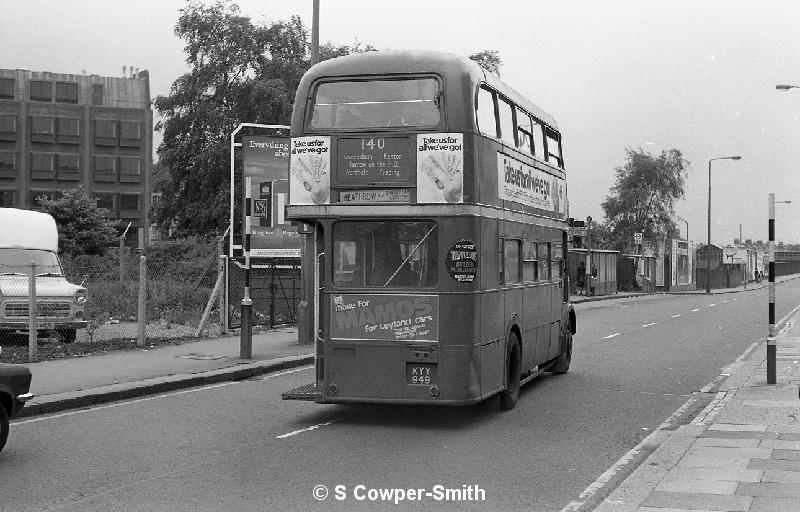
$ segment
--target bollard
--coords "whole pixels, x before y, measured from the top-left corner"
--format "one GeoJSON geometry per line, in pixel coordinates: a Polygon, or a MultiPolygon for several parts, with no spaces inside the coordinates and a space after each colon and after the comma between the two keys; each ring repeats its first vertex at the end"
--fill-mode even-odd
{"type": "Polygon", "coordinates": [[[775,198],[773,193],[769,193],[769,197],[768,214],[768,238],[769,292],[768,315],[769,327],[767,341],[767,384],[776,384],[776,351],[775,326],[775,259],[774,248],[775,226],[775,198]]]}
{"type": "Polygon", "coordinates": [[[244,294],[241,304],[240,359],[252,359],[252,301],[250,295],[251,264],[250,259],[251,226],[252,210],[251,189],[252,177],[246,177],[245,184],[245,225],[243,249],[245,260],[244,294]]]}

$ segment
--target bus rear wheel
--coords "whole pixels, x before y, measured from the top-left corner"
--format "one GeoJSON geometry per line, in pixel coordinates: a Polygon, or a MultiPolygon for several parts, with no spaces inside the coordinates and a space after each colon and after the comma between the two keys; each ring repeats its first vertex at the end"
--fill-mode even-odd
{"type": "Polygon", "coordinates": [[[510,410],[514,408],[519,398],[521,371],[521,363],[519,341],[518,337],[514,332],[508,337],[506,364],[507,364],[506,379],[506,389],[500,393],[500,406],[502,410],[510,410]]]}
{"type": "Polygon", "coordinates": [[[572,331],[570,325],[565,325],[563,338],[562,339],[562,346],[564,350],[556,359],[556,361],[551,370],[554,374],[560,374],[567,373],[570,367],[571,362],[573,339],[572,331]]]}

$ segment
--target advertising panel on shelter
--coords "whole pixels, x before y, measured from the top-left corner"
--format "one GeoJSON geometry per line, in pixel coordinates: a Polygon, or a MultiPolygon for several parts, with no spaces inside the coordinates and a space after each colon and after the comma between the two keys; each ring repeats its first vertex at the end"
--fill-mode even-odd
{"type": "Polygon", "coordinates": [[[243,175],[242,184],[242,205],[246,196],[244,189],[250,177],[250,196],[252,201],[250,254],[254,257],[300,257],[300,238],[295,227],[291,226],[284,216],[284,210],[289,189],[289,138],[284,137],[244,135],[242,140],[243,175]]]}

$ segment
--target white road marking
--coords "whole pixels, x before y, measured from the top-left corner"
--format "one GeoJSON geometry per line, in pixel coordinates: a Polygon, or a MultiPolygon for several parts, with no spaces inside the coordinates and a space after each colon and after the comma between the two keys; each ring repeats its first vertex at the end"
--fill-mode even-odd
{"type": "Polygon", "coordinates": [[[226,382],[175,392],[138,399],[104,405],[73,411],[19,421],[14,423],[16,425],[22,425],[79,414],[85,413],[97,410],[107,409],[124,405],[139,403],[159,399],[218,388],[238,383],[242,381],[235,381],[231,382],[226,382]]]}
{"type": "Polygon", "coordinates": [[[276,436],[277,439],[284,439],[305,432],[311,431],[319,428],[325,426],[332,424],[338,421],[338,418],[335,419],[328,422],[322,423],[305,428],[294,431],[284,434],[276,436]]]}
{"type": "Polygon", "coordinates": [[[675,314],[677,315],[673,315],[672,318],[676,318],[681,316],[681,314],[675,314]]]}
{"type": "Polygon", "coordinates": [[[696,312],[699,311],[699,308],[695,308],[697,309],[693,309],[692,312],[696,312]]]}
{"type": "Polygon", "coordinates": [[[653,322],[653,323],[644,324],[640,327],[644,328],[657,324],[657,322],[653,322]]]}
{"type": "Polygon", "coordinates": [[[713,307],[717,305],[714,303],[710,304],[709,303],[708,307],[713,307]]]}
{"type": "MultiPolygon", "coordinates": [[[[56,414],[38,417],[26,420],[17,421],[11,422],[15,425],[22,425],[79,414],[126,405],[133,404],[175,396],[213,389],[246,382],[246,380],[239,380],[219,383],[175,392],[160,394],[132,400],[123,401],[77,410],[56,414]]],[[[262,378],[263,380],[301,371],[313,368],[313,365],[285,371],[268,375],[262,378]]]]}
{"type": "Polygon", "coordinates": [[[614,337],[619,336],[622,334],[620,333],[615,333],[604,337],[603,339],[609,339],[614,337]]]}

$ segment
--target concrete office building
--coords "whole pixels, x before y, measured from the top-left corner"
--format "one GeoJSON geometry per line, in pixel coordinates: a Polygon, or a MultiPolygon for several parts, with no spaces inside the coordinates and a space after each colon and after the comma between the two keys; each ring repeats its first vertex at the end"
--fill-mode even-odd
{"type": "Polygon", "coordinates": [[[134,72],[124,67],[122,78],[4,69],[0,69],[0,206],[33,209],[39,196],[55,197],[62,191],[82,186],[97,198],[100,206],[108,209],[120,232],[131,224],[127,237],[130,244],[137,240],[137,228],[149,226],[153,120],[150,98],[148,71],[134,72]]]}

